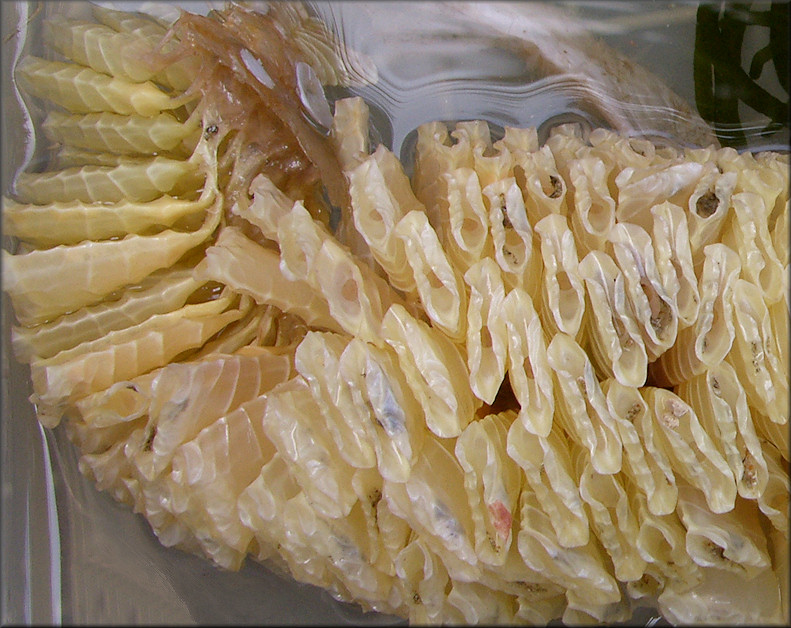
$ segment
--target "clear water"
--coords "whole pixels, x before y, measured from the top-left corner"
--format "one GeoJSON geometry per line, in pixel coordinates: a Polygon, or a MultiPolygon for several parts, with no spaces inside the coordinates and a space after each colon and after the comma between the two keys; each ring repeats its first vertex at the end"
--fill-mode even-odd
{"type": "Polygon", "coordinates": [[[317,3],[316,10],[342,37],[347,46],[371,59],[378,70],[378,81],[373,84],[352,87],[349,92],[337,91],[330,95],[338,97],[350,93],[364,97],[371,111],[373,138],[387,145],[409,166],[416,128],[423,123],[436,120],[451,121],[470,119],[485,119],[491,124],[495,137],[504,126],[541,127],[547,122],[578,120],[596,126],[605,122],[597,118],[592,107],[579,98],[572,84],[562,77],[542,76],[525,62],[524,57],[500,44],[496,35],[471,34],[469,20],[438,9],[431,3],[377,2],[374,7],[352,3],[317,3]]]}
{"type": "MultiPolygon", "coordinates": [[[[332,99],[350,94],[362,96],[371,108],[373,142],[382,142],[401,157],[409,171],[416,128],[422,123],[437,120],[486,119],[497,136],[503,126],[536,127],[543,141],[552,125],[577,120],[591,127],[613,127],[613,121],[625,113],[640,120],[640,134],[680,145],[700,145],[686,133],[685,116],[668,107],[644,104],[667,89],[689,104],[694,113],[696,105],[692,63],[695,51],[697,3],[620,2],[506,3],[508,10],[515,10],[519,18],[498,29],[495,3],[469,4],[464,16],[438,2],[313,2],[314,10],[340,35],[347,46],[370,59],[379,71],[376,83],[329,92],[332,99]],[[636,81],[629,73],[617,78],[626,86],[622,95],[580,89],[580,81],[571,75],[550,73],[530,51],[533,42],[550,49],[546,33],[554,30],[584,54],[590,37],[603,42],[609,50],[650,71],[652,81],[636,81]],[[522,39],[507,34],[524,31],[522,39]]],[[[788,124],[774,133],[765,133],[766,116],[741,105],[739,130],[745,134],[747,144],[738,148],[788,150],[788,124]]],[[[760,46],[767,29],[752,26],[745,35],[745,64],[760,46]]],[[[770,66],[759,77],[763,85],[778,97],[788,100],[770,66]]],[[[723,146],[728,144],[735,125],[715,122],[712,129],[723,146]]],[[[580,67],[579,71],[590,76],[590,68],[580,67]]]]}

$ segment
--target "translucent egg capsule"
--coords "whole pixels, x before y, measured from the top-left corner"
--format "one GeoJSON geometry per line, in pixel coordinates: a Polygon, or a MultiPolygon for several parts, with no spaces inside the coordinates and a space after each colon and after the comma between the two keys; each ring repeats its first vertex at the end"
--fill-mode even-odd
{"type": "Polygon", "coordinates": [[[275,445],[279,453],[288,463],[289,469],[305,493],[309,496],[312,506],[318,513],[331,518],[347,516],[357,499],[351,483],[354,468],[348,465],[337,450],[331,435],[320,419],[322,411],[311,394],[309,384],[299,376],[277,386],[269,393],[266,412],[263,419],[263,428],[266,435],[275,445]]]}
{"type": "Polygon", "coordinates": [[[698,281],[693,265],[686,214],[680,206],[667,202],[652,207],[651,212],[653,218],[651,232],[656,266],[662,285],[667,286],[668,292],[675,295],[678,318],[679,331],[694,324],[697,319],[700,305],[700,297],[698,287],[698,281]]]}
{"type": "Polygon", "coordinates": [[[263,247],[247,237],[234,227],[225,227],[206,252],[206,256],[197,270],[199,276],[220,282],[243,294],[249,295],[258,303],[272,305],[298,316],[310,325],[339,332],[343,329],[335,320],[325,299],[303,280],[287,278],[280,270],[281,257],[275,250],[263,247]]]}
{"type": "Polygon", "coordinates": [[[694,325],[680,331],[676,342],[649,367],[649,376],[654,383],[661,386],[675,385],[703,372],[706,368],[722,361],[731,349],[735,335],[733,313],[732,290],[741,268],[739,256],[727,246],[718,243],[706,247],[703,269],[699,279],[700,308],[698,317],[694,325]]]}
{"type": "Polygon", "coordinates": [[[452,340],[459,341],[464,338],[466,331],[466,313],[467,297],[461,272],[452,264],[440,242],[438,234],[432,227],[425,213],[413,209],[401,219],[395,229],[396,236],[403,242],[407,262],[412,271],[414,281],[423,309],[433,323],[452,340]]]}
{"type": "Polygon", "coordinates": [[[373,419],[370,409],[365,405],[356,404],[351,390],[339,371],[339,364],[341,357],[349,342],[349,338],[344,335],[316,332],[310,331],[299,344],[295,353],[295,367],[309,384],[313,396],[321,410],[323,421],[345,461],[352,466],[359,468],[369,468],[377,464],[372,440],[366,427],[373,419]]]}
{"type": "Polygon", "coordinates": [[[512,390],[519,404],[518,419],[528,431],[539,436],[546,437],[552,427],[555,404],[553,376],[547,360],[546,347],[547,343],[541,323],[530,296],[521,288],[513,288],[502,302],[502,314],[505,320],[507,336],[508,378],[512,390]]]}
{"type": "Polygon", "coordinates": [[[618,221],[638,224],[646,230],[650,230],[650,208],[662,202],[669,201],[682,206],[686,206],[691,195],[700,181],[717,173],[716,166],[710,162],[700,163],[693,161],[681,161],[675,160],[668,163],[651,164],[642,168],[631,166],[625,166],[616,177],[615,182],[618,189],[618,204],[617,215],[618,221]]]}
{"type": "Polygon", "coordinates": [[[635,545],[635,541],[639,527],[636,517],[632,511],[627,493],[618,474],[610,475],[603,475],[596,472],[590,463],[590,457],[586,450],[576,446],[572,448],[572,457],[580,488],[580,496],[587,506],[590,524],[593,530],[612,561],[615,577],[621,582],[629,582],[639,579],[644,573],[646,563],[640,556],[635,545]]]}
{"type": "Polygon", "coordinates": [[[237,506],[240,522],[251,531],[256,546],[251,553],[259,560],[266,560],[275,554],[275,547],[279,539],[285,536],[282,519],[278,516],[282,513],[286,502],[301,491],[293,476],[289,473],[288,465],[277,451],[261,468],[258,475],[240,494],[237,500],[237,506]]]}
{"type": "Polygon", "coordinates": [[[642,335],[633,316],[627,297],[624,276],[610,256],[601,251],[596,250],[588,253],[579,263],[579,273],[585,282],[587,299],[582,340],[597,373],[602,379],[613,376],[625,386],[641,386],[646,382],[648,359],[642,335]]]}
{"type": "Polygon", "coordinates": [[[574,237],[564,216],[554,214],[544,218],[535,225],[535,232],[539,235],[543,267],[541,294],[539,314],[545,327],[550,333],[561,332],[575,339],[580,330],[584,314],[585,300],[584,284],[579,275],[578,269],[579,261],[574,237]]]}
{"type": "Polygon", "coordinates": [[[567,184],[558,169],[553,153],[548,146],[538,147],[534,149],[514,151],[513,155],[514,163],[513,175],[523,194],[525,208],[531,225],[535,225],[542,219],[551,214],[567,215],[568,211],[568,204],[571,200],[571,195],[568,191],[567,184]]]}
{"type": "Polygon", "coordinates": [[[484,186],[473,169],[461,168],[444,175],[447,180],[448,221],[443,233],[442,245],[452,265],[463,273],[471,266],[484,257],[490,256],[492,245],[489,227],[489,218],[482,190],[484,186]]]}
{"type": "Polygon", "coordinates": [[[674,473],[684,479],[705,494],[708,507],[712,512],[721,513],[733,509],[737,492],[735,479],[725,460],[716,447],[711,437],[703,428],[693,409],[679,397],[669,390],[651,387],[646,387],[641,390],[657,429],[657,434],[667,456],[671,462],[674,473]]]}
{"type": "Polygon", "coordinates": [[[403,216],[415,209],[424,210],[422,205],[413,194],[401,165],[391,152],[380,146],[375,152],[350,171],[350,193],[355,227],[366,241],[374,258],[384,270],[393,286],[407,293],[414,293],[416,288],[415,281],[407,260],[404,242],[395,235],[396,226],[403,216]]]}
{"type": "Polygon", "coordinates": [[[722,242],[738,253],[741,259],[742,277],[759,287],[768,305],[782,299],[784,286],[782,279],[783,268],[777,254],[769,232],[767,209],[760,196],[754,193],[742,192],[732,196],[732,215],[722,237],[722,242]]]}
{"type": "Polygon", "coordinates": [[[488,185],[483,191],[488,202],[488,227],[490,231],[494,258],[501,270],[505,284],[510,288],[521,288],[534,298],[539,294],[542,261],[534,231],[527,216],[522,194],[514,178],[508,177],[488,185]]]}
{"type": "Polygon", "coordinates": [[[173,312],[153,316],[136,326],[111,332],[103,337],[60,352],[52,357],[31,362],[31,372],[35,399],[43,416],[53,413],[55,420],[64,405],[87,395],[107,388],[116,382],[131,378],[166,364],[185,351],[198,348],[221,329],[241,316],[241,311],[232,307],[229,297],[203,303],[187,305],[173,312]]]}
{"type": "Polygon", "coordinates": [[[547,347],[548,361],[554,375],[556,390],[556,412],[555,421],[563,427],[572,439],[590,452],[592,463],[597,472],[604,474],[618,473],[622,463],[622,443],[599,382],[595,375],[590,359],[576,342],[564,334],[556,334],[547,347]]]}
{"type": "Polygon", "coordinates": [[[731,203],[731,197],[735,190],[737,178],[735,173],[731,172],[720,173],[714,166],[698,181],[686,205],[689,230],[690,244],[693,260],[696,268],[702,263],[706,247],[711,244],[716,243],[730,213],[731,203]]]}
{"type": "Polygon", "coordinates": [[[361,426],[372,443],[375,451],[377,468],[382,478],[394,482],[405,482],[420,453],[425,433],[425,421],[422,410],[398,364],[398,357],[390,347],[377,347],[353,338],[342,353],[339,363],[339,373],[350,388],[351,397],[358,413],[365,408],[371,413],[361,426]]]}
{"type": "Polygon", "coordinates": [[[473,157],[468,135],[455,130],[450,134],[446,125],[441,122],[431,122],[419,126],[417,130],[417,142],[415,148],[415,167],[412,182],[415,195],[426,208],[426,213],[432,226],[443,239],[446,226],[448,201],[447,196],[447,180],[443,175],[463,167],[474,168],[473,157]]]}
{"type": "Polygon", "coordinates": [[[535,494],[526,486],[521,493],[520,506],[522,526],[518,538],[519,551],[526,563],[532,568],[566,589],[567,603],[573,608],[584,609],[595,614],[602,621],[609,605],[618,603],[622,599],[620,590],[607,562],[604,552],[593,536],[585,545],[570,548],[559,545],[556,536],[556,532],[539,506],[535,494]]]}
{"type": "Polygon", "coordinates": [[[463,354],[447,337],[425,323],[414,318],[402,306],[394,305],[387,311],[382,324],[383,339],[397,352],[400,367],[413,393],[422,407],[427,428],[439,437],[446,438],[458,436],[467,424],[474,418],[474,414],[480,403],[469,388],[469,374],[463,354]]]}
{"type": "Polygon", "coordinates": [[[445,593],[449,580],[447,571],[439,557],[431,550],[432,544],[416,535],[399,553],[395,559],[396,571],[405,590],[404,597],[410,622],[422,623],[435,622],[444,616],[444,608],[447,603],[445,593]]]}
{"type": "Polygon", "coordinates": [[[574,211],[569,213],[571,228],[574,233],[580,257],[584,257],[590,250],[602,250],[616,221],[616,203],[611,194],[608,184],[609,167],[603,160],[587,155],[569,162],[569,179],[573,196],[574,211]]]}
{"type": "Polygon", "coordinates": [[[628,481],[627,488],[631,501],[632,511],[636,514],[639,528],[635,543],[640,555],[647,563],[646,574],[657,583],[654,593],[660,593],[665,590],[672,589],[687,591],[699,584],[703,578],[700,569],[686,551],[686,531],[675,509],[663,515],[655,513],[650,509],[645,495],[639,491],[633,491],[628,481]]]}
{"type": "Polygon", "coordinates": [[[463,278],[469,289],[467,316],[466,352],[467,362],[470,373],[470,387],[477,397],[486,403],[492,404],[501,386],[506,370],[507,340],[507,329],[501,314],[505,291],[499,268],[489,257],[476,263],[468,269],[463,278]]]}
{"type": "Polygon", "coordinates": [[[270,461],[276,450],[263,433],[261,428],[266,402],[265,396],[246,401],[238,408],[203,429],[194,439],[179,446],[173,453],[171,473],[165,480],[168,502],[174,514],[193,529],[196,536],[206,546],[207,552],[218,564],[239,568],[254,534],[241,523],[237,507],[238,496],[258,475],[263,465],[270,461]],[[236,552],[230,555],[216,550],[216,546],[224,544],[236,552]],[[177,493],[185,493],[183,499],[176,498],[177,493]],[[202,541],[213,537],[218,540],[202,541]]]}
{"type": "Polygon", "coordinates": [[[735,508],[725,513],[713,513],[706,504],[707,500],[701,492],[687,485],[679,489],[679,515],[686,529],[686,548],[689,555],[700,567],[714,567],[739,573],[748,579],[772,564],[767,553],[766,539],[758,522],[758,508],[755,501],[737,500],[735,508]]]}
{"type": "Polygon", "coordinates": [[[625,223],[618,223],[611,232],[609,238],[615,260],[624,277],[624,287],[635,319],[642,335],[649,361],[653,361],[674,345],[678,331],[678,317],[675,292],[678,287],[675,283],[663,283],[656,264],[651,237],[645,230],[636,225],[625,223]]]}
{"type": "Polygon", "coordinates": [[[788,423],[788,378],[777,354],[770,317],[760,288],[752,283],[738,278],[733,286],[732,299],[735,338],[733,346],[726,358],[736,369],[745,388],[749,405],[781,426],[788,423]]]}
{"type": "Polygon", "coordinates": [[[467,496],[464,486],[464,472],[451,450],[434,436],[428,436],[425,441],[422,454],[405,483],[385,483],[382,496],[395,514],[407,520],[414,531],[427,542],[442,560],[450,576],[464,580],[477,579],[480,569],[474,546],[474,526],[467,496]],[[446,482],[436,483],[434,477],[444,477],[446,482]]]}
{"type": "Polygon", "coordinates": [[[509,427],[507,442],[507,453],[524,470],[526,483],[542,511],[552,526],[557,543],[564,547],[580,547],[588,543],[590,534],[589,523],[579,492],[568,449],[568,440],[561,430],[553,430],[545,437],[534,435],[527,431],[519,420],[515,420],[509,427]]]}
{"type": "Polygon", "coordinates": [[[455,454],[464,472],[464,484],[470,506],[474,527],[475,548],[480,560],[491,565],[504,565],[512,540],[514,515],[517,511],[519,493],[521,488],[522,478],[519,467],[513,464],[506,451],[506,438],[510,424],[515,415],[511,412],[504,415],[490,415],[467,426],[456,441],[455,454]]]}
{"type": "Polygon", "coordinates": [[[764,490],[757,500],[760,511],[765,515],[777,530],[787,537],[789,526],[788,512],[791,493],[783,466],[783,459],[779,449],[770,443],[763,441],[762,448],[767,468],[767,481],[764,490]]]}
{"type": "Polygon", "coordinates": [[[763,493],[768,479],[767,464],[764,458],[761,445],[754,426],[747,396],[738,374],[728,362],[724,362],[678,386],[677,393],[690,404],[699,418],[702,425],[728,463],[736,480],[739,495],[748,499],[755,499],[763,493]]]}
{"type": "Polygon", "coordinates": [[[621,477],[628,477],[630,490],[640,490],[646,501],[646,506],[653,515],[665,515],[674,511],[677,501],[677,489],[675,477],[669,461],[663,452],[654,430],[649,409],[638,388],[625,386],[614,379],[609,379],[602,382],[602,390],[606,396],[608,407],[614,420],[623,445],[623,464],[620,473],[621,477]]]}
{"type": "MultiPolygon", "coordinates": [[[[491,143],[490,130],[486,124],[484,141],[475,144],[473,148],[473,157],[474,169],[482,189],[494,182],[504,179],[512,174],[513,161],[511,153],[506,143],[502,141],[491,143]]],[[[517,140],[513,137],[513,130],[509,142],[520,144],[526,142],[530,143],[532,138],[517,140]]]]}

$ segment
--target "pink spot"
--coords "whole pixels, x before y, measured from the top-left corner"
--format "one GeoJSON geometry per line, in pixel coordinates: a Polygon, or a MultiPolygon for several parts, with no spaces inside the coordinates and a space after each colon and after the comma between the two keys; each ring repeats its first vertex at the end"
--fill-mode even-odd
{"type": "Polygon", "coordinates": [[[491,515],[493,525],[500,537],[504,539],[507,538],[510,532],[512,524],[512,517],[510,512],[504,504],[500,500],[488,505],[488,509],[491,515]]]}

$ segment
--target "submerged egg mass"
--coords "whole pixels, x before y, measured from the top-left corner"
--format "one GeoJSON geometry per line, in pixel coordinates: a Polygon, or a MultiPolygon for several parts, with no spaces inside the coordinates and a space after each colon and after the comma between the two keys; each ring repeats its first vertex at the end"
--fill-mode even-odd
{"type": "Polygon", "coordinates": [[[95,29],[66,22],[48,32],[67,62],[28,59],[18,70],[24,88],[48,110],[43,131],[58,150],[42,172],[25,172],[3,208],[3,227],[21,243],[16,253],[3,251],[3,287],[14,305],[13,351],[31,370],[36,411],[47,428],[61,423],[80,453],[80,471],[145,518],[163,543],[206,556],[220,567],[237,570],[248,557],[287,568],[296,579],[330,589],[337,598],[417,623],[627,622],[638,606],[655,606],[669,622],[705,622],[710,606],[732,623],[778,622],[788,615],[788,244],[788,155],[717,148],[670,148],[604,128],[493,126],[481,119],[417,124],[408,165],[369,135],[370,109],[360,96],[326,101],[324,87],[376,75],[347,72],[342,60],[359,58],[299,4],[273,3],[264,14],[235,4],[204,17],[185,13],[171,26],[145,16],[95,7],[95,29]],[[150,51],[151,72],[144,77],[114,76],[140,48],[150,51]],[[123,41],[110,60],[96,59],[91,36],[123,41]],[[141,84],[154,110],[135,111],[132,100],[141,84]],[[756,592],[733,597],[735,586],[756,592]]]}

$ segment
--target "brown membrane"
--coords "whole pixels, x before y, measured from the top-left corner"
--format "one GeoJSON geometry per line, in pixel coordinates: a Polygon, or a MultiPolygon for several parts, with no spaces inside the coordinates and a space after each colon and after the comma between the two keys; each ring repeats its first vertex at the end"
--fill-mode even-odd
{"type": "Polygon", "coordinates": [[[255,174],[264,173],[291,197],[312,201],[314,216],[320,213],[320,192],[315,188],[320,180],[326,186],[332,203],[343,208],[348,207],[348,194],[340,166],[328,140],[320,135],[304,117],[295,84],[297,54],[271,23],[271,19],[235,5],[216,13],[217,19],[184,13],[172,28],[182,46],[201,59],[201,68],[187,93],[201,94],[201,105],[209,121],[203,133],[216,135],[218,141],[235,130],[239,135],[232,140],[234,148],[243,147],[238,157],[236,151],[229,152],[238,160],[245,157],[254,163],[237,165],[232,176],[231,197],[237,196],[247,189],[255,174]],[[243,56],[251,52],[274,84],[271,89],[262,84],[249,68],[243,56]]]}

